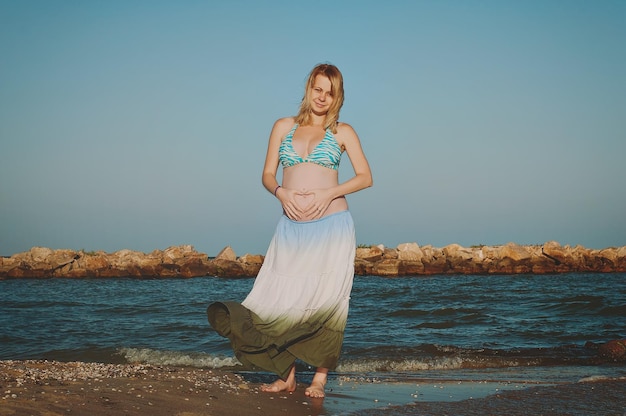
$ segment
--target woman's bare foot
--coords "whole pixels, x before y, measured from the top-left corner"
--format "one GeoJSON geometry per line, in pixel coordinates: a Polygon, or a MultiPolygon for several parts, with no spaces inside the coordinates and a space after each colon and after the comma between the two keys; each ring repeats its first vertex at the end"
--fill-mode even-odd
{"type": "Polygon", "coordinates": [[[286,380],[279,379],[274,382],[270,384],[265,384],[260,387],[260,390],[264,392],[278,393],[279,392],[292,392],[296,390],[295,366],[293,366],[290,371],[286,380]]]}
{"type": "Polygon", "coordinates": [[[263,384],[260,388],[261,391],[266,392],[276,393],[281,392],[292,392],[296,390],[296,385],[295,380],[291,383],[281,379],[279,379],[274,382],[270,384],[263,384]]]}
{"type": "Polygon", "coordinates": [[[325,397],[324,384],[320,382],[314,381],[313,381],[309,387],[307,387],[305,391],[305,395],[312,398],[321,398],[325,397]]]}
{"type": "Polygon", "coordinates": [[[325,397],[325,386],[327,378],[328,370],[327,368],[321,368],[320,366],[317,370],[309,387],[305,391],[305,395],[312,398],[321,398],[325,397]]]}

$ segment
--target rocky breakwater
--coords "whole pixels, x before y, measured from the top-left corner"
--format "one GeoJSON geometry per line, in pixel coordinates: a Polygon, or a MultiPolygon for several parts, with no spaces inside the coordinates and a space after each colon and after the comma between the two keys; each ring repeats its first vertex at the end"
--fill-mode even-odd
{"type": "MultiPolygon", "coordinates": [[[[524,246],[513,243],[499,246],[474,246],[469,248],[454,244],[439,248],[428,245],[420,246],[416,243],[403,243],[394,248],[388,248],[381,245],[357,248],[355,263],[356,275],[401,276],[447,274],[550,274],[576,272],[592,272],[607,273],[626,272],[626,246],[616,248],[590,249],[579,246],[563,246],[553,241],[540,245],[524,246]]],[[[90,252],[63,249],[57,250],[39,247],[8,257],[0,258],[0,278],[51,278],[55,277],[78,278],[98,277],[103,278],[124,277],[147,278],[186,278],[204,276],[231,277],[255,277],[264,261],[263,255],[246,254],[238,258],[231,247],[226,247],[214,258],[209,258],[206,254],[198,252],[189,244],[146,253],[128,250],[107,253],[102,251],[90,252]]]]}
{"type": "Polygon", "coordinates": [[[146,253],[128,250],[122,250],[111,253],[107,253],[103,251],[89,252],[64,249],[56,250],[40,247],[34,247],[29,251],[16,254],[10,257],[0,258],[0,278],[52,278],[56,277],[73,278],[108,278],[123,277],[146,278],[186,278],[202,276],[238,277],[255,276],[263,260],[263,256],[254,256],[248,255],[237,258],[230,246],[223,249],[216,258],[210,259],[206,254],[198,252],[189,244],[146,253]]]}
{"type": "Polygon", "coordinates": [[[589,249],[578,245],[574,247],[562,246],[557,242],[553,241],[540,245],[524,246],[513,243],[499,246],[473,246],[469,248],[454,244],[439,248],[430,245],[420,246],[415,243],[406,243],[398,245],[395,249],[386,248],[382,246],[362,247],[357,248],[355,267],[356,274],[363,275],[392,276],[415,275],[458,274],[548,274],[576,272],[594,272],[605,273],[626,272],[626,246],[617,248],[589,249]]]}

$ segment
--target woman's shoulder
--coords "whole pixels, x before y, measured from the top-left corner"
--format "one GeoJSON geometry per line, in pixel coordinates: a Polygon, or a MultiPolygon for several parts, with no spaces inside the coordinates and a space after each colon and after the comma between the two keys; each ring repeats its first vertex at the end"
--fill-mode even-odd
{"type": "Polygon", "coordinates": [[[335,134],[335,138],[342,148],[345,149],[351,148],[355,145],[358,145],[360,141],[356,132],[350,124],[342,122],[339,122],[337,126],[337,133],[335,134]]]}
{"type": "Polygon", "coordinates": [[[295,119],[292,117],[285,117],[277,120],[274,123],[270,137],[273,138],[272,140],[282,141],[282,138],[292,129],[295,124],[295,119]]]}
{"type": "Polygon", "coordinates": [[[350,124],[343,122],[338,122],[337,125],[337,135],[343,137],[348,136],[352,136],[356,135],[356,131],[354,129],[350,124]]]}
{"type": "Polygon", "coordinates": [[[277,120],[276,120],[274,124],[274,128],[285,129],[285,128],[290,129],[295,125],[295,118],[293,117],[284,117],[277,120]]]}

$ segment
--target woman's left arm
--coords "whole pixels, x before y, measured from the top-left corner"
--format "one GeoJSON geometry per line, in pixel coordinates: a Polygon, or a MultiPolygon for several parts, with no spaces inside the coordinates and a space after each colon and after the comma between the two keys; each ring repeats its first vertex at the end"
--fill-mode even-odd
{"type": "Polygon", "coordinates": [[[341,123],[338,128],[338,133],[340,145],[342,145],[349,157],[355,173],[353,177],[347,181],[331,189],[335,198],[359,191],[373,185],[373,180],[371,170],[369,164],[362,148],[360,140],[354,129],[349,124],[341,123]]]}

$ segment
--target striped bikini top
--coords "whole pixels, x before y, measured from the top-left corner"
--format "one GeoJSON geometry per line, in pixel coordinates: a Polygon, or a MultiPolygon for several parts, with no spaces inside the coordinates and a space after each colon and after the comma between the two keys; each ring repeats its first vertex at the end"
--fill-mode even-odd
{"type": "Polygon", "coordinates": [[[297,153],[293,147],[292,138],[299,124],[295,124],[283,140],[279,148],[279,160],[284,168],[293,166],[302,163],[313,163],[330,169],[337,170],[339,166],[342,152],[342,150],[330,129],[327,129],[325,135],[319,144],[304,159],[297,153]]]}

